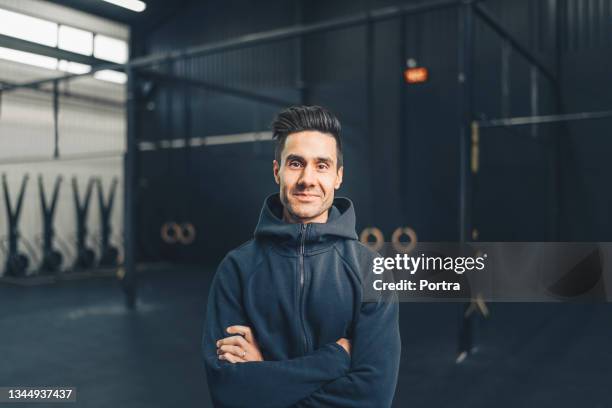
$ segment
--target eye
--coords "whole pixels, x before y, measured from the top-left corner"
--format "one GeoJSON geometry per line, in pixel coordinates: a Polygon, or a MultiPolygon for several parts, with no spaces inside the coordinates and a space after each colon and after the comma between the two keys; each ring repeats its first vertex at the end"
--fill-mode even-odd
{"type": "Polygon", "coordinates": [[[318,169],[321,170],[327,170],[329,167],[329,165],[325,163],[319,163],[318,165],[318,169]]]}
{"type": "Polygon", "coordinates": [[[290,167],[297,168],[301,167],[301,163],[297,160],[293,160],[288,163],[289,168],[290,167]]]}

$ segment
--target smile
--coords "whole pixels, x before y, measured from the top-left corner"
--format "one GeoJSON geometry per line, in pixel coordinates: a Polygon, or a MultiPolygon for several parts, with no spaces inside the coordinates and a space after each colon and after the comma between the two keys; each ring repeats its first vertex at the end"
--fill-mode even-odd
{"type": "Polygon", "coordinates": [[[305,201],[310,202],[308,201],[313,201],[319,198],[319,196],[318,195],[302,193],[295,193],[293,194],[298,200],[303,201],[305,201]]]}

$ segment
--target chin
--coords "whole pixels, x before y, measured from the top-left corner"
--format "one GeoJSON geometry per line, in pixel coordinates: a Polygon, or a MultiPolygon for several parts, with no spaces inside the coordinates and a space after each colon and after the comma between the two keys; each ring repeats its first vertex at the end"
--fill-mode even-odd
{"type": "Polygon", "coordinates": [[[300,218],[305,219],[312,218],[317,216],[321,213],[319,203],[307,205],[300,203],[299,204],[291,206],[292,213],[296,216],[300,218]]]}
{"type": "Polygon", "coordinates": [[[320,214],[319,213],[319,212],[307,209],[299,208],[294,208],[293,214],[300,218],[305,219],[312,218],[320,214]]]}

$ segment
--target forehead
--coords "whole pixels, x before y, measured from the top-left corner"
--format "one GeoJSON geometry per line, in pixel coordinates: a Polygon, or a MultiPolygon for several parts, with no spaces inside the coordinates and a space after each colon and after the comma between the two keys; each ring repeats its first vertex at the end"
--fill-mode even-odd
{"type": "Polygon", "coordinates": [[[336,161],[336,141],[332,134],[315,131],[303,131],[290,134],[286,139],[282,155],[283,158],[290,154],[298,155],[307,159],[309,158],[322,157],[330,157],[336,161]]]}

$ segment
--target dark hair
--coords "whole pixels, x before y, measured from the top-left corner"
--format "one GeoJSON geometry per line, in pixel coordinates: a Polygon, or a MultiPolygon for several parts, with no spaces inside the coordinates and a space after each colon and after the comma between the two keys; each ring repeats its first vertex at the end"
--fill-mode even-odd
{"type": "Polygon", "coordinates": [[[284,148],[286,139],[290,134],[310,130],[316,131],[329,134],[334,137],[336,142],[337,162],[337,168],[340,168],[343,164],[341,136],[341,126],[337,117],[332,113],[326,109],[320,106],[304,106],[293,106],[285,109],[278,113],[272,124],[273,138],[277,141],[275,149],[275,158],[280,165],[281,159],[281,153],[284,148]]]}

